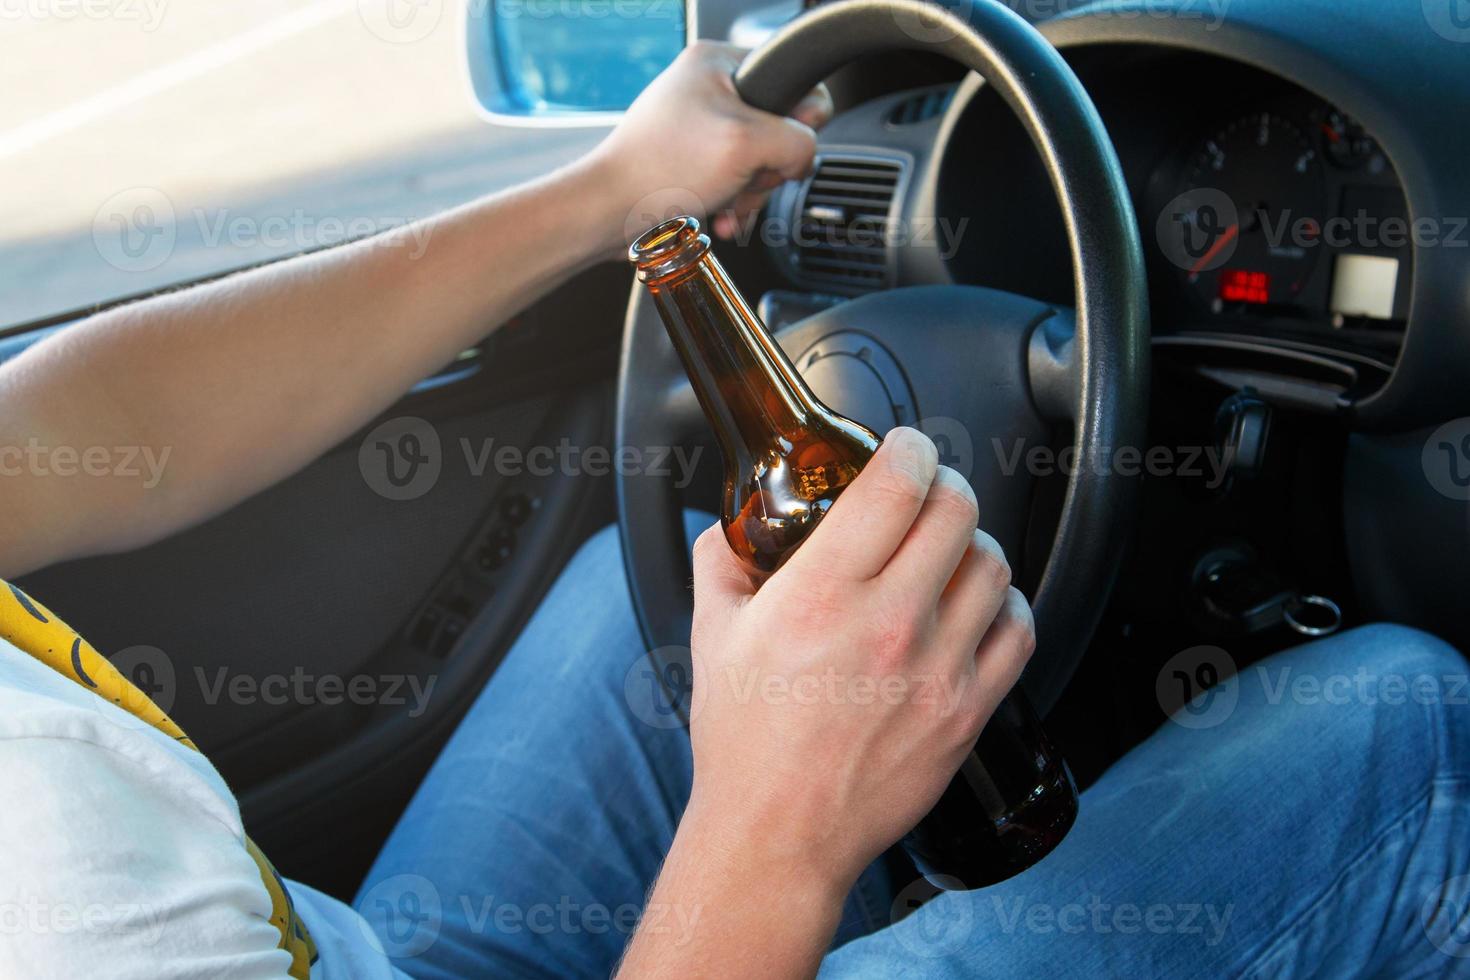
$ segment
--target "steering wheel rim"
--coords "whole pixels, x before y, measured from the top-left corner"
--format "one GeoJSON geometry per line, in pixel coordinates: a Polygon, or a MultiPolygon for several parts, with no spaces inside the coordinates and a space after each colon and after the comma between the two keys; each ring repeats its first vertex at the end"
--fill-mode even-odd
{"type": "MultiPolygon", "coordinates": [[[[1099,621],[1126,546],[1137,499],[1137,476],[1119,472],[1110,462],[1119,447],[1142,447],[1146,432],[1149,338],[1144,268],[1137,224],[1116,154],[1092,102],[1061,55],[1019,16],[993,0],[960,3],[952,12],[921,0],[843,0],[799,16],[746,58],[735,75],[736,88],[751,106],[786,114],[811,87],[860,55],[901,48],[943,54],[982,75],[1018,116],[1043,162],[1064,218],[1077,304],[1073,337],[1053,318],[1033,325],[1028,344],[1031,397],[1036,403],[1058,406],[1070,417],[1079,465],[1072,467],[1049,557],[1033,598],[1039,643],[1022,682],[1042,714],[1051,708],[1074,671],[1099,621]]],[[[646,475],[620,474],[617,480],[619,526],[628,581],[638,621],[660,679],[667,683],[666,663],[686,661],[692,607],[689,563],[677,490],[671,482],[646,475]]],[[[618,445],[656,445],[671,392],[647,379],[683,376],[660,322],[635,282],[626,320],[617,396],[618,445]]]]}

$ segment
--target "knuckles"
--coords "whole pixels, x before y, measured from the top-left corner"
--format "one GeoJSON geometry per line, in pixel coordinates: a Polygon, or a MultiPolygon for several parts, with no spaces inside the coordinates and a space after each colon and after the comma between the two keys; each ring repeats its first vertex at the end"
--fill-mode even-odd
{"type": "Polygon", "coordinates": [[[977,527],[979,515],[978,504],[973,492],[957,473],[951,478],[946,474],[944,479],[935,481],[929,493],[930,504],[937,510],[939,515],[946,523],[972,531],[977,527]]]}
{"type": "Polygon", "coordinates": [[[716,524],[708,528],[697,537],[692,550],[693,565],[696,578],[700,577],[701,571],[710,568],[717,559],[724,557],[717,549],[729,548],[720,525],[716,524]]]}
{"type": "Polygon", "coordinates": [[[707,39],[699,39],[685,47],[679,53],[668,71],[675,72],[684,70],[698,72],[729,71],[729,63],[733,56],[728,48],[721,44],[707,39]]]}
{"type": "Polygon", "coordinates": [[[1012,580],[1012,570],[998,542],[983,532],[977,532],[972,540],[971,548],[982,581],[991,589],[998,592],[1010,589],[1012,580]]]}
{"type": "Polygon", "coordinates": [[[890,506],[911,508],[916,504],[921,504],[928,495],[928,484],[922,482],[918,475],[905,468],[891,468],[879,472],[872,481],[869,492],[879,499],[873,506],[880,507],[890,506]]]}
{"type": "Polygon", "coordinates": [[[1017,632],[1017,641],[1023,662],[1029,660],[1037,645],[1037,635],[1034,614],[1029,604],[1019,591],[1013,587],[1009,589],[1008,602],[1014,612],[1014,628],[1017,632]]]}
{"type": "Polygon", "coordinates": [[[793,635],[817,639],[834,633],[834,625],[850,620],[854,602],[848,590],[827,577],[822,577],[803,584],[799,593],[782,598],[782,618],[793,635]]]}
{"type": "Polygon", "coordinates": [[[950,736],[951,742],[963,751],[974,745],[989,717],[984,701],[972,679],[958,700],[951,714],[950,736]]]}
{"type": "Polygon", "coordinates": [[[736,115],[729,115],[719,119],[714,130],[714,155],[722,172],[733,175],[744,175],[749,168],[748,159],[756,145],[756,134],[750,120],[736,115]]]}
{"type": "Polygon", "coordinates": [[[920,611],[909,604],[879,605],[868,619],[869,654],[875,673],[881,676],[905,673],[922,643],[925,632],[920,611]]]}
{"type": "Polygon", "coordinates": [[[912,658],[914,629],[901,621],[889,621],[876,628],[871,635],[869,656],[873,675],[878,678],[903,675],[905,668],[912,658]]]}

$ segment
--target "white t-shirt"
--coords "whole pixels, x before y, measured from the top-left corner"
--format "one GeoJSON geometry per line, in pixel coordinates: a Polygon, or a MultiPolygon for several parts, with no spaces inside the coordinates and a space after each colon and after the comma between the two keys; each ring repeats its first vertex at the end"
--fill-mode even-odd
{"type": "MultiPolygon", "coordinates": [[[[0,639],[0,978],[283,978],[291,963],[270,920],[271,901],[247,849],[237,801],[209,760],[0,639]]],[[[391,967],[370,927],[352,908],[309,887],[288,880],[287,888],[320,953],[311,977],[372,979],[404,976],[391,967]]]]}

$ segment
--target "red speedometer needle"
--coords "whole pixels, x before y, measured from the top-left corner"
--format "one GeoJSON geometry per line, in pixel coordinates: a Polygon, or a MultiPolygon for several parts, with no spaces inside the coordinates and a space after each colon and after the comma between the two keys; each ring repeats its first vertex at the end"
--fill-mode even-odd
{"type": "Polygon", "coordinates": [[[1214,243],[1188,271],[1191,276],[1197,275],[1201,271],[1218,255],[1220,251],[1234,239],[1238,233],[1238,224],[1229,225],[1214,243]]]}

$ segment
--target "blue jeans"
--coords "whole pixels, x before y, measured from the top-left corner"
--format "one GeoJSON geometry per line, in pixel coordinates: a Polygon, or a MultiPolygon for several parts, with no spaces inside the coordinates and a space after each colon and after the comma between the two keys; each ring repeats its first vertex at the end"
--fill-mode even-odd
{"type": "MultiPolygon", "coordinates": [[[[994,887],[917,902],[917,886],[870,868],[850,896],[823,974],[880,977],[1470,976],[1470,710],[1464,706],[1466,661],[1439,640],[1403,627],[1363,627],[1277,656],[1214,689],[1209,711],[1166,723],[1083,794],[1078,823],[1055,852],[1029,871],[994,887]]],[[[617,536],[607,529],[581,548],[430,772],[363,885],[357,901],[399,969],[414,977],[606,976],[614,969],[673,836],[693,780],[689,740],[654,689],[625,586],[617,536]]],[[[672,942],[698,927],[697,918],[669,915],[658,924],[672,942]]],[[[782,881],[770,881],[769,901],[781,902],[782,881]]]]}

